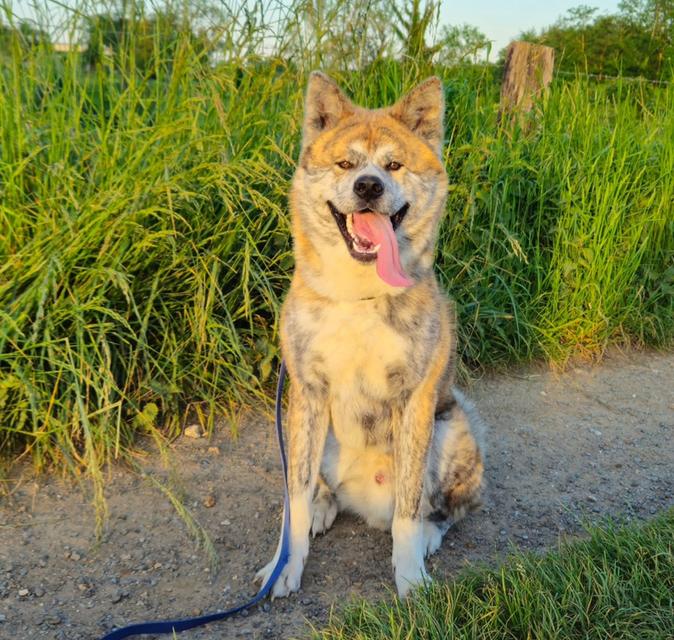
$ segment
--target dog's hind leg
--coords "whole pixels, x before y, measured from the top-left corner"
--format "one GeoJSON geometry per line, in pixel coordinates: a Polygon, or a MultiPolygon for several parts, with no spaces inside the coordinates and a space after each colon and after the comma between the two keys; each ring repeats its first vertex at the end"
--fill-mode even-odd
{"type": "Polygon", "coordinates": [[[322,477],[319,475],[316,494],[313,500],[313,513],[311,530],[312,536],[325,533],[333,524],[338,512],[338,504],[335,496],[322,477]]]}
{"type": "MultiPolygon", "coordinates": [[[[452,523],[459,520],[467,513],[481,504],[481,492],[483,487],[484,425],[472,404],[457,390],[453,390],[455,401],[451,407],[436,417],[432,446],[429,456],[425,487],[424,518],[430,530],[434,527],[441,532],[440,539],[452,523]]],[[[426,549],[431,553],[440,545],[430,544],[430,539],[426,549]]],[[[429,535],[428,539],[438,537],[429,535]]]]}

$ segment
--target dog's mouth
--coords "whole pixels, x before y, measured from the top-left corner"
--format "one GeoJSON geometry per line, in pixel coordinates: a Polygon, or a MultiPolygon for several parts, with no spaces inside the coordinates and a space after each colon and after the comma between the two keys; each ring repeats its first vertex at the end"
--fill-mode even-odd
{"type": "Polygon", "coordinates": [[[397,239],[395,235],[395,230],[401,223],[409,208],[409,203],[404,204],[401,208],[392,215],[376,212],[367,207],[352,213],[341,213],[332,202],[326,201],[351,256],[356,260],[363,263],[376,262],[378,275],[386,282],[394,286],[409,286],[414,283],[405,273],[400,264],[397,239]]]}

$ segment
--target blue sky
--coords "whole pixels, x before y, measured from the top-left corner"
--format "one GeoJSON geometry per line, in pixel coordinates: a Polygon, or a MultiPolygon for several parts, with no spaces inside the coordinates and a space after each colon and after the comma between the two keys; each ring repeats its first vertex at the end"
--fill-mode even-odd
{"type": "Polygon", "coordinates": [[[533,28],[540,29],[553,23],[569,9],[582,4],[598,8],[600,13],[616,13],[619,0],[464,0],[460,2],[453,0],[442,0],[440,14],[442,23],[455,25],[468,24],[478,27],[489,39],[494,41],[490,59],[495,59],[499,51],[512,41],[521,31],[533,28]]]}

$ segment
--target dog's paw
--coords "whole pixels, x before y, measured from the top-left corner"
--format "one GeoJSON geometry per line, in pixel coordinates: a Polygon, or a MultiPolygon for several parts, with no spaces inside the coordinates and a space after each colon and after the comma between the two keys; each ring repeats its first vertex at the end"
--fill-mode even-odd
{"type": "Polygon", "coordinates": [[[424,552],[425,548],[424,523],[410,520],[394,520],[392,531],[394,540],[392,558],[397,591],[400,598],[404,598],[412,588],[430,580],[424,566],[424,552]]]}
{"type": "MultiPolygon", "coordinates": [[[[272,588],[271,595],[272,599],[288,596],[291,593],[298,591],[300,587],[302,575],[306,558],[291,555],[288,562],[275,582],[272,588]]],[[[272,573],[276,562],[272,561],[256,573],[256,580],[264,585],[272,573]]]]}
{"type": "Polygon", "coordinates": [[[408,556],[408,557],[399,558],[394,560],[394,571],[396,586],[399,598],[405,598],[411,589],[430,581],[430,578],[425,569],[424,564],[408,556]]]}
{"type": "Polygon", "coordinates": [[[314,538],[318,534],[322,534],[328,531],[334,522],[338,512],[338,506],[335,497],[331,494],[323,494],[314,501],[313,506],[313,513],[311,529],[311,533],[314,538]]]}
{"type": "Polygon", "coordinates": [[[441,527],[432,522],[426,521],[424,523],[424,556],[428,557],[434,554],[438,550],[441,545],[444,533],[441,527]]]}

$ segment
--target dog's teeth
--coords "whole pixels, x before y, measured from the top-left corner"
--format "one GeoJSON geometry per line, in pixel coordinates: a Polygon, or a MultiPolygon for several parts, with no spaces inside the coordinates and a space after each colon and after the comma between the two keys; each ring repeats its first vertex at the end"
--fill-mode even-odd
{"type": "Polygon", "coordinates": [[[350,235],[354,238],[356,237],[354,232],[353,229],[353,215],[351,214],[347,214],[346,219],[347,229],[350,235]]]}

